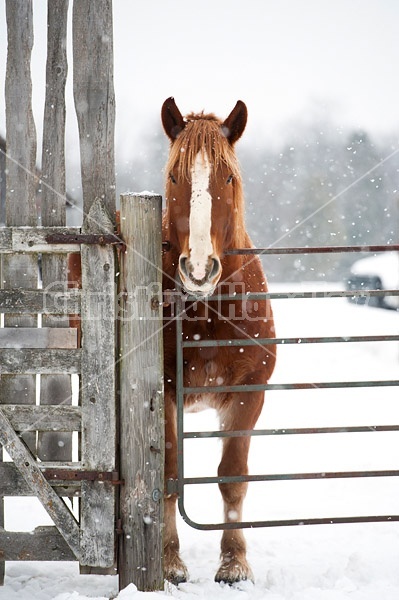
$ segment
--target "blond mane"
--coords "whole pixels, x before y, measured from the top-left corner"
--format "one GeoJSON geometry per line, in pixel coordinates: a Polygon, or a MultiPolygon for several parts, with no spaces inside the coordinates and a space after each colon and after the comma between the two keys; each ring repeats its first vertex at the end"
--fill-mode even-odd
{"type": "Polygon", "coordinates": [[[186,118],[187,123],[185,127],[171,146],[169,157],[166,167],[166,176],[177,166],[178,172],[178,177],[184,179],[189,180],[191,171],[196,157],[199,152],[207,155],[215,171],[222,162],[228,167],[232,175],[237,179],[241,178],[239,166],[234,150],[222,132],[222,122],[214,114],[189,114],[186,118]]]}

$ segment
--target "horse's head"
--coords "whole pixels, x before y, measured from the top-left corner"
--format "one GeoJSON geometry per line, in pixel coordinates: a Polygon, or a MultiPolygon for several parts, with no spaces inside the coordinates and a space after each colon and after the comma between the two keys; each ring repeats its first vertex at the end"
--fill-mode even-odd
{"type": "Polygon", "coordinates": [[[206,296],[212,294],[222,275],[221,259],[224,250],[234,245],[234,241],[244,228],[243,219],[241,176],[233,147],[244,131],[247,119],[247,108],[240,100],[224,123],[213,115],[193,114],[183,118],[172,97],[164,102],[162,109],[162,120],[165,131],[171,141],[171,148],[166,170],[167,227],[170,241],[179,253],[178,272],[183,287],[188,293],[198,296],[206,296]]]}

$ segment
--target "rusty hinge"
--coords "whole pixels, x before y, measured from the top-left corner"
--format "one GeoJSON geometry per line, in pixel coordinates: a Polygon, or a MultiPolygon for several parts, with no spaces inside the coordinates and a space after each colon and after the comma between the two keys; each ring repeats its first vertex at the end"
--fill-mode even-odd
{"type": "Polygon", "coordinates": [[[109,245],[113,245],[121,249],[125,248],[125,245],[121,238],[117,235],[112,233],[96,234],[85,234],[81,233],[77,234],[70,234],[54,233],[46,236],[45,239],[47,243],[54,244],[76,244],[109,245]]]}
{"type": "Polygon", "coordinates": [[[109,482],[114,485],[120,485],[124,484],[124,481],[119,479],[119,473],[116,471],[104,471],[68,469],[50,468],[46,468],[41,471],[47,480],[69,481],[100,481],[109,482]]]}
{"type": "Polygon", "coordinates": [[[179,492],[178,480],[176,479],[169,478],[166,482],[166,495],[168,496],[176,494],[180,493],[179,492]]]}

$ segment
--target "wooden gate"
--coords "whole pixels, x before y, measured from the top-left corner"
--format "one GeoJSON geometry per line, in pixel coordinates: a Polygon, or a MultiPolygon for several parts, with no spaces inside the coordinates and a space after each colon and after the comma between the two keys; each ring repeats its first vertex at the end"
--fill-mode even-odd
{"type": "Polygon", "coordinates": [[[48,46],[41,176],[36,171],[36,137],[31,105],[30,55],[33,43],[32,4],[30,0],[7,0],[6,5],[8,44],[6,83],[6,174],[5,227],[0,230],[1,273],[0,310],[4,316],[0,336],[0,442],[11,459],[0,463],[0,496],[30,495],[39,498],[56,526],[40,528],[33,534],[6,531],[4,527],[4,503],[0,507],[0,557],[4,575],[4,560],[79,560],[85,573],[92,568],[111,568],[115,561],[115,491],[119,480],[116,468],[116,437],[115,304],[116,252],[107,235],[113,233],[115,217],[115,183],[113,149],[114,113],[112,27],[111,0],[75,1],[73,9],[74,72],[74,95],[80,138],[84,225],[79,229],[65,228],[65,163],[64,159],[66,55],[67,0],[51,0],[48,4],[48,46]],[[81,252],[83,289],[68,289],[67,252],[81,252]],[[76,329],[69,326],[70,314],[81,315],[82,344],[76,329]],[[79,399],[73,403],[72,376],[79,377],[79,399]],[[61,497],[79,497],[79,505],[72,511],[61,497]],[[79,439],[73,453],[73,431],[79,439]]]}

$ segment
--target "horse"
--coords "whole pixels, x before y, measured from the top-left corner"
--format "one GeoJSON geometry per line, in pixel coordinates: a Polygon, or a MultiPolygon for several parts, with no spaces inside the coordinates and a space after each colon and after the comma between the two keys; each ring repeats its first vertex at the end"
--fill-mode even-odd
{"type": "MultiPolygon", "coordinates": [[[[163,290],[175,288],[187,295],[184,314],[173,317],[173,307],[164,307],[165,471],[165,479],[177,479],[176,372],[176,318],[182,318],[183,339],[210,340],[275,338],[273,315],[269,300],[212,300],[211,296],[216,294],[268,292],[267,283],[259,258],[253,255],[227,253],[228,250],[253,247],[245,225],[242,180],[235,147],[245,128],[247,120],[247,107],[240,100],[224,122],[213,114],[193,113],[183,117],[173,98],[168,98],[162,106],[161,120],[170,145],[165,171],[166,181],[165,191],[166,205],[163,216],[163,239],[169,249],[163,253],[163,290]]],[[[217,385],[230,386],[267,383],[275,366],[275,344],[242,346],[185,348],[183,382],[186,387],[209,386],[209,393],[185,395],[184,407],[187,412],[211,407],[217,412],[222,430],[253,430],[263,406],[264,392],[218,392],[217,385]]],[[[215,581],[230,584],[244,580],[253,580],[253,575],[246,558],[246,544],[242,529],[225,529],[221,541],[220,565],[215,576],[215,581]]],[[[164,577],[176,585],[187,580],[189,573],[179,553],[179,540],[176,525],[176,493],[165,496],[164,559],[164,577]]],[[[247,475],[250,436],[224,438],[218,476],[247,475]]],[[[221,483],[219,487],[224,505],[224,519],[226,523],[242,521],[243,502],[247,491],[247,483],[221,483]]]]}

